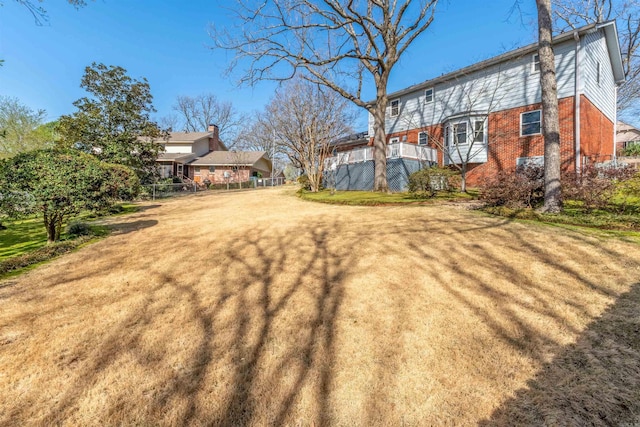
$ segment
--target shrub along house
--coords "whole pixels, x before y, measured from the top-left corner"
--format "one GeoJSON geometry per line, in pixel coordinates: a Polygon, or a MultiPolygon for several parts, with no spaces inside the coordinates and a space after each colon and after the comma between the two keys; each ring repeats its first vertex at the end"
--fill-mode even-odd
{"type": "MultiPolygon", "coordinates": [[[[515,169],[517,165],[529,163],[543,164],[543,148],[540,76],[537,44],[532,44],[390,94],[386,114],[387,158],[415,158],[423,165],[433,162],[441,166],[466,164],[468,185],[478,185],[499,171],[515,169]],[[434,151],[421,151],[421,156],[415,156],[414,147],[424,147],[434,151]]],[[[593,24],[556,36],[554,40],[560,120],[561,160],[563,169],[576,170],[589,163],[601,163],[615,160],[616,87],[625,80],[615,21],[598,24],[593,24]]],[[[348,180],[336,180],[337,189],[372,189],[373,174],[361,180],[353,174],[366,173],[364,166],[357,170],[352,165],[372,162],[372,140],[362,138],[359,144],[336,144],[336,155],[328,161],[329,169],[334,168],[337,177],[348,175],[348,180]]],[[[369,135],[373,135],[373,117],[369,115],[369,135]]],[[[392,161],[387,169],[390,176],[394,166],[392,161]]],[[[390,188],[395,189],[390,179],[390,188]]]]}

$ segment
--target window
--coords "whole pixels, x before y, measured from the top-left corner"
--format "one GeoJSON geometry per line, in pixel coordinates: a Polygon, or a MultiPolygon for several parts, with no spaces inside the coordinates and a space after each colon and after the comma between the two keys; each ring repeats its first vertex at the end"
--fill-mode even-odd
{"type": "Polygon", "coordinates": [[[393,137],[395,138],[390,138],[389,143],[390,144],[395,144],[399,143],[399,138],[397,137],[393,137]]]}
{"type": "Polygon", "coordinates": [[[215,172],[215,166],[209,166],[209,172],[215,172]]]}
{"type": "Polygon", "coordinates": [[[529,157],[518,157],[516,160],[516,166],[544,166],[544,156],[533,156],[529,157]]]}
{"type": "Polygon", "coordinates": [[[391,109],[390,114],[393,118],[394,117],[399,115],[399,109],[400,101],[398,100],[392,100],[390,106],[391,104],[391,109]]]}
{"type": "Polygon", "coordinates": [[[418,145],[427,145],[428,143],[428,136],[427,132],[420,132],[418,135],[418,145]]]}
{"type": "Polygon", "coordinates": [[[540,63],[539,56],[538,54],[534,54],[532,57],[532,73],[536,73],[540,71],[540,63]]]}
{"type": "Polygon", "coordinates": [[[430,88],[425,91],[425,95],[426,103],[429,103],[433,101],[434,99],[434,89],[432,88],[430,88]]]}
{"type": "Polygon", "coordinates": [[[530,111],[532,112],[521,113],[521,136],[526,136],[540,134],[541,132],[541,110],[530,111]]]}
{"type": "Polygon", "coordinates": [[[453,145],[462,144],[467,144],[467,122],[462,122],[453,125],[453,145]]]}
{"type": "Polygon", "coordinates": [[[473,141],[475,142],[482,143],[484,142],[484,121],[482,120],[477,120],[473,122],[474,124],[474,137],[473,141]]]}
{"type": "Polygon", "coordinates": [[[200,167],[196,166],[195,168],[194,166],[194,171],[195,175],[200,175],[200,167]]]}

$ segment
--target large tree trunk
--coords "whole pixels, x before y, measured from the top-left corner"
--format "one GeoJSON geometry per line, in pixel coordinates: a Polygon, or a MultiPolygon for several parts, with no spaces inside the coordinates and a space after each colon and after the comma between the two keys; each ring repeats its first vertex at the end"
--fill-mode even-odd
{"type": "Polygon", "coordinates": [[[374,164],[375,168],[374,175],[374,191],[387,192],[389,191],[387,179],[386,139],[385,122],[385,118],[387,103],[386,91],[379,87],[376,102],[376,107],[373,112],[374,120],[374,139],[373,144],[374,164]]]}
{"type": "Polygon", "coordinates": [[[538,13],[540,77],[542,96],[542,125],[544,140],[544,175],[545,180],[544,189],[544,211],[552,213],[560,212],[562,208],[560,174],[561,161],[560,156],[560,145],[559,122],[555,60],[552,44],[551,0],[536,0],[538,13]]]}

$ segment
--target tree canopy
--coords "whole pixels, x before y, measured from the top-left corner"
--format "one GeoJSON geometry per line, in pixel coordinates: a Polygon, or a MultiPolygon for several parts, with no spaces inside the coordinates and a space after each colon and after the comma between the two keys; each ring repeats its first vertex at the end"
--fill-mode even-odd
{"type": "Polygon", "coordinates": [[[44,125],[43,121],[46,116],[46,110],[34,110],[23,104],[16,98],[0,96],[0,158],[5,158],[10,157],[24,151],[42,148],[53,145],[54,139],[54,134],[52,125],[44,125]]]}
{"type": "Polygon", "coordinates": [[[162,148],[156,141],[162,137],[162,133],[157,124],[150,119],[150,114],[155,111],[152,104],[152,97],[147,79],[138,80],[130,78],[123,67],[92,63],[86,70],[80,85],[92,96],[82,98],[74,102],[78,110],[71,115],[62,116],[59,121],[59,129],[62,147],[78,149],[93,155],[106,162],[123,165],[132,168],[143,182],[151,181],[157,172],[156,160],[159,152],[162,148]]]}
{"type": "Polygon", "coordinates": [[[21,153],[11,158],[0,161],[0,212],[10,217],[18,217],[31,214],[41,214],[47,231],[49,242],[59,240],[63,220],[84,210],[98,210],[106,208],[118,199],[130,199],[136,195],[139,181],[133,171],[123,166],[101,162],[93,156],[74,150],[46,149],[21,153]]]}

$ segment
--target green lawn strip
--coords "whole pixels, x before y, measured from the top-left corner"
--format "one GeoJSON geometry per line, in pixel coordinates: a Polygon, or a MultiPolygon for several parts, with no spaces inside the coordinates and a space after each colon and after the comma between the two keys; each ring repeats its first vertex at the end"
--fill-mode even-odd
{"type": "Polygon", "coordinates": [[[582,231],[586,229],[594,230],[600,235],[620,238],[640,243],[640,217],[636,214],[622,214],[599,210],[588,213],[579,208],[578,204],[569,202],[561,214],[543,214],[532,209],[499,207],[486,207],[480,210],[489,214],[529,222],[536,222],[559,227],[576,231],[582,231]]]}
{"type": "Polygon", "coordinates": [[[367,191],[337,191],[333,192],[326,190],[314,193],[309,191],[302,190],[298,192],[300,198],[311,201],[331,204],[365,206],[404,205],[419,204],[426,204],[438,201],[471,200],[475,199],[475,193],[440,192],[435,197],[431,198],[423,199],[411,197],[408,193],[387,193],[367,191]]]}
{"type": "MultiPolygon", "coordinates": [[[[43,262],[47,261],[57,256],[75,249],[83,245],[108,235],[110,231],[107,226],[92,223],[94,219],[101,218],[107,216],[122,215],[134,212],[139,209],[137,205],[131,204],[125,204],[112,208],[109,212],[99,215],[92,213],[83,213],[67,222],[82,221],[89,223],[90,235],[84,236],[70,236],[64,231],[60,241],[48,245],[46,231],[41,218],[35,217],[10,221],[4,220],[3,224],[8,228],[0,231],[0,278],[14,275],[43,262]]],[[[65,229],[67,224],[63,224],[65,229]]]]}

